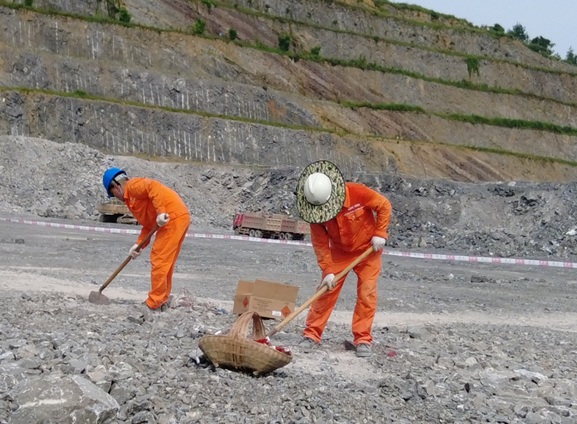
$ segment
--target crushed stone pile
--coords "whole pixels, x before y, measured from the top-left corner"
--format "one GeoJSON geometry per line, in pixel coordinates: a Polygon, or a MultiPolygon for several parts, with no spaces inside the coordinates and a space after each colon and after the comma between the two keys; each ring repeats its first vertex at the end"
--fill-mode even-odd
{"type": "Polygon", "coordinates": [[[276,343],[291,347],[296,358],[287,366],[261,378],[214,367],[199,359],[198,341],[203,335],[230,328],[236,317],[213,305],[199,301],[182,292],[175,294],[171,309],[164,313],[146,311],[136,302],[126,301],[103,307],[89,304],[85,298],[68,294],[6,294],[0,301],[0,423],[27,424],[34,422],[66,424],[76,422],[105,423],[252,423],[391,422],[407,424],[421,422],[574,423],[577,411],[577,367],[575,355],[567,355],[567,348],[577,343],[577,334],[528,327],[454,324],[447,328],[438,324],[416,327],[378,327],[374,329],[373,357],[366,359],[357,358],[343,346],[343,340],[350,336],[350,326],[329,322],[328,337],[321,346],[307,353],[299,351],[301,325],[291,325],[274,337],[276,343]]]}
{"type": "MultiPolygon", "coordinates": [[[[143,176],[159,180],[179,193],[191,210],[193,227],[203,229],[231,229],[234,213],[246,211],[289,214],[296,217],[294,190],[300,169],[258,169],[237,165],[212,165],[191,163],[150,161],[131,157],[111,157],[84,145],[21,137],[1,136],[0,141],[0,210],[16,215],[25,212],[44,217],[98,220],[97,204],[107,200],[101,182],[102,174],[108,167],[115,166],[125,169],[130,176],[143,176]]],[[[394,212],[390,229],[389,247],[452,251],[457,250],[480,255],[507,257],[521,256],[570,258],[576,256],[577,218],[576,183],[559,184],[518,182],[473,184],[439,180],[419,180],[398,175],[358,175],[344,177],[364,183],[386,195],[392,202],[394,212]]]]}
{"type": "Polygon", "coordinates": [[[192,225],[203,228],[231,228],[234,213],[245,210],[252,210],[269,212],[273,209],[278,212],[288,211],[292,205],[292,186],[286,184],[288,172],[283,170],[257,171],[241,167],[236,168],[177,163],[148,161],[130,157],[111,157],[84,145],[72,143],[57,143],[46,140],[22,137],[0,136],[0,210],[13,213],[26,212],[43,217],[98,220],[97,205],[108,200],[102,184],[102,176],[106,169],[114,166],[126,170],[129,176],[138,176],[156,179],[177,191],[192,212],[192,225]]]}

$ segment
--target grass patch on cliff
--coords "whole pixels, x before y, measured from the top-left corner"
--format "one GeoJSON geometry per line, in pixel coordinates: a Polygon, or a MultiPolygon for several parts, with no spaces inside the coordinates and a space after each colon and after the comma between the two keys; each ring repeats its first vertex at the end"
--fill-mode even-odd
{"type": "MultiPolygon", "coordinates": [[[[559,164],[577,168],[577,161],[545,156],[523,153],[496,148],[467,145],[459,145],[436,141],[412,140],[408,140],[404,139],[400,140],[383,139],[383,142],[393,143],[404,142],[412,144],[428,146],[439,146],[454,149],[469,151],[473,151],[498,155],[514,157],[516,158],[550,164],[559,164]]],[[[376,136],[369,136],[366,138],[377,139],[382,139],[382,137],[376,136]]]]}
{"type": "Polygon", "coordinates": [[[385,110],[399,112],[408,112],[419,113],[432,116],[436,116],[443,119],[469,123],[477,125],[486,125],[509,128],[550,132],[564,135],[577,136],[577,128],[538,121],[533,121],[503,118],[489,118],[476,115],[448,114],[430,112],[419,106],[403,104],[386,104],[363,102],[356,102],[344,101],[339,104],[353,109],[362,108],[366,108],[376,110],[385,110]]]}
{"type": "Polygon", "coordinates": [[[524,129],[549,132],[566,135],[577,136],[577,129],[569,126],[563,126],[551,123],[536,121],[532,121],[503,118],[488,118],[476,115],[446,114],[436,114],[437,116],[451,120],[459,121],[474,124],[480,124],[519,129],[524,129]]]}
{"type": "Polygon", "coordinates": [[[507,156],[511,156],[523,159],[548,163],[553,163],[565,165],[573,167],[577,167],[577,162],[559,158],[555,158],[544,156],[528,154],[510,151],[502,149],[481,147],[477,146],[460,146],[452,145],[444,143],[435,143],[437,144],[451,146],[458,148],[482,152],[495,154],[507,156]]]}
{"type": "Polygon", "coordinates": [[[378,110],[384,110],[400,112],[416,112],[425,114],[427,113],[422,107],[409,105],[405,104],[373,104],[366,102],[358,102],[344,101],[340,103],[346,107],[354,109],[361,108],[368,108],[378,110]]]}

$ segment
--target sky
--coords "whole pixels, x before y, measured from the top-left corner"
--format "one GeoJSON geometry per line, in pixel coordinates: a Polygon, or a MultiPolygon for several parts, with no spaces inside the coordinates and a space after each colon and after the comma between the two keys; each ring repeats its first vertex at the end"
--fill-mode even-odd
{"type": "Polygon", "coordinates": [[[572,46],[574,51],[577,52],[577,0],[392,0],[392,2],[413,4],[442,13],[465,19],[476,26],[486,25],[491,26],[498,22],[507,32],[517,23],[523,25],[530,39],[540,36],[550,40],[554,44],[553,51],[559,54],[564,60],[568,49],[572,46]]]}

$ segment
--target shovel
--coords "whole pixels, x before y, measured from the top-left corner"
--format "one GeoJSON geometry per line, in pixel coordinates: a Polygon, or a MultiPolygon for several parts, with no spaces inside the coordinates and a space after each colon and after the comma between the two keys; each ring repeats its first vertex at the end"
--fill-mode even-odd
{"type": "MultiPolygon", "coordinates": [[[[133,258],[129,255],[124,261],[108,279],[100,288],[99,291],[91,291],[89,295],[89,302],[95,304],[102,305],[106,305],[110,304],[110,299],[101,293],[112,281],[130,261],[133,258]]],[[[140,251],[143,246],[148,242],[153,235],[158,229],[160,225],[156,225],[145,238],[137,247],[137,251],[140,251]]]]}
{"type": "MultiPolygon", "coordinates": [[[[267,337],[271,337],[281,330],[283,328],[316,300],[325,293],[329,288],[325,285],[318,290],[315,294],[302,305],[285,318],[282,322],[268,332],[267,337]]],[[[375,251],[372,246],[363,253],[353,262],[342,271],[335,276],[335,284],[339,282],[342,278],[369,255],[375,251]]]]}

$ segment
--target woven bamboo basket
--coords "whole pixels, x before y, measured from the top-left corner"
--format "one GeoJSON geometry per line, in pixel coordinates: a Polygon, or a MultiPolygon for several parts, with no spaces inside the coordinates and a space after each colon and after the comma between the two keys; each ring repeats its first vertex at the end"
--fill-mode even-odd
{"type": "Polygon", "coordinates": [[[231,368],[239,370],[250,371],[255,375],[265,374],[291,363],[292,356],[281,352],[264,344],[254,341],[266,338],[265,328],[261,317],[255,312],[245,312],[236,321],[228,334],[224,335],[211,335],[202,337],[198,346],[216,367],[231,368]],[[248,329],[252,320],[252,338],[247,337],[248,329]]]}

